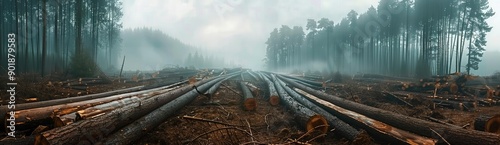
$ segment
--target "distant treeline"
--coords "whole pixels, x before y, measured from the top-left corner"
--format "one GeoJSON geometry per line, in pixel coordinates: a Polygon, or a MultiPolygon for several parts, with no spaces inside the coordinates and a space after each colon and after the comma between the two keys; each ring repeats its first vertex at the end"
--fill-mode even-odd
{"type": "Polygon", "coordinates": [[[485,36],[492,28],[485,21],[495,14],[489,6],[488,0],[380,0],[378,7],[370,7],[367,12],[360,14],[352,10],[340,22],[336,23],[326,18],[318,20],[308,19],[306,27],[307,35],[300,26],[290,27],[285,25],[272,31],[267,41],[266,63],[269,69],[323,69],[319,71],[361,72],[405,76],[420,76],[439,75],[464,71],[477,70],[486,44],[485,36]],[[324,64],[317,68],[312,68],[318,64],[324,64]]]}

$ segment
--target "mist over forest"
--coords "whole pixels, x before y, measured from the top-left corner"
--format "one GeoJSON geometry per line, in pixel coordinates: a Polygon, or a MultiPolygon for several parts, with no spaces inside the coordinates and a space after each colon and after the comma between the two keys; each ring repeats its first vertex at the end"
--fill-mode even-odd
{"type": "Polygon", "coordinates": [[[318,20],[308,19],[305,27],[283,25],[279,28],[275,28],[271,33],[267,41],[266,62],[268,69],[275,70],[285,69],[292,70],[339,71],[343,73],[375,73],[387,75],[406,76],[416,76],[423,77],[433,75],[443,75],[455,72],[465,72],[469,74],[475,70],[478,70],[487,44],[486,35],[493,27],[485,21],[496,13],[490,8],[487,0],[470,1],[464,0],[450,0],[432,1],[428,0],[406,1],[380,0],[378,7],[371,6],[366,12],[359,13],[352,10],[341,20],[337,20],[337,23],[327,18],[322,18],[318,20]]]}
{"type": "MultiPolygon", "coordinates": [[[[300,15],[295,11],[306,11],[314,8],[327,9],[334,4],[326,1],[285,3],[281,1],[265,3],[261,1],[243,1],[236,3],[214,3],[189,1],[168,5],[164,1],[145,3],[131,0],[91,1],[35,1],[21,2],[8,0],[2,1],[1,37],[0,43],[3,47],[8,43],[6,37],[9,33],[17,33],[19,72],[37,72],[43,74],[59,72],[81,75],[89,71],[100,69],[110,73],[119,70],[125,55],[124,70],[156,70],[166,67],[215,68],[238,67],[285,72],[298,71],[338,72],[347,73],[372,73],[402,76],[419,76],[440,75],[458,72],[486,75],[499,71],[497,67],[491,67],[497,60],[498,45],[491,41],[498,33],[491,22],[496,22],[495,12],[488,0],[469,1],[465,0],[442,0],[438,2],[430,0],[390,0],[370,1],[362,6],[353,6],[352,9],[342,8],[323,13],[311,11],[311,14],[300,15]],[[158,8],[142,13],[131,11],[136,7],[130,4],[170,7],[177,4],[179,9],[158,8]],[[157,15],[156,22],[140,24],[145,16],[161,9],[170,12],[157,15]],[[277,9],[257,9],[257,6],[273,7],[277,9]]],[[[1,52],[1,60],[7,60],[5,52],[1,52]]],[[[7,64],[1,64],[3,68],[7,68],[7,64]]]]}

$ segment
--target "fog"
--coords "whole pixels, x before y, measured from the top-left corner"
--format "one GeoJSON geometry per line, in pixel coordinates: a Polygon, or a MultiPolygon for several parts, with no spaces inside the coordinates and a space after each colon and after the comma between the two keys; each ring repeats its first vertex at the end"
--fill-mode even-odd
{"type": "Polygon", "coordinates": [[[224,57],[228,64],[231,60],[238,66],[255,69],[264,69],[265,65],[263,61],[265,57],[265,42],[274,28],[283,25],[294,25],[305,26],[307,19],[319,19],[325,17],[331,18],[333,20],[340,20],[351,10],[364,11],[369,7],[378,3],[376,0],[370,1],[358,0],[341,2],[346,6],[337,7],[339,1],[301,0],[284,1],[284,0],[275,1],[255,0],[219,0],[196,1],[190,0],[154,0],[146,2],[138,0],[123,0],[123,9],[124,15],[122,19],[124,29],[130,28],[147,27],[160,30],[169,35],[178,39],[184,43],[200,48],[202,51],[224,57]],[[152,16],[155,20],[151,20],[152,16]]]}
{"type": "MultiPolygon", "coordinates": [[[[123,0],[123,16],[122,20],[123,30],[147,27],[161,32],[191,47],[185,51],[174,51],[166,55],[160,55],[163,53],[151,52],[150,44],[132,41],[126,43],[141,43],[136,48],[142,50],[135,55],[126,52],[122,54],[132,55],[130,62],[126,63],[125,69],[129,70],[144,69],[151,69],[157,67],[173,65],[185,66],[188,53],[199,53],[205,56],[217,56],[225,63],[217,67],[232,67],[239,66],[259,70],[267,69],[264,60],[266,56],[266,42],[274,28],[279,28],[283,25],[303,27],[306,34],[307,19],[319,20],[323,18],[327,18],[337,24],[352,10],[360,14],[366,12],[370,6],[377,7],[379,0],[277,0],[270,1],[264,0],[205,0],[201,1],[189,0],[151,0],[147,1],[135,0],[123,0]]],[[[478,70],[470,71],[475,74],[488,75],[500,70],[500,67],[492,67],[498,60],[497,54],[500,54],[500,42],[494,40],[500,38],[500,32],[497,28],[500,23],[500,16],[495,15],[486,21],[494,28],[486,36],[487,43],[484,56],[478,70]]],[[[322,71],[330,66],[320,60],[301,65],[300,68],[322,71]]],[[[490,6],[495,10],[500,8],[500,1],[490,1],[490,6]]],[[[357,65],[357,61],[347,59],[352,57],[347,57],[345,61],[352,65],[357,65]]],[[[360,68],[350,72],[367,71],[360,68]]]]}

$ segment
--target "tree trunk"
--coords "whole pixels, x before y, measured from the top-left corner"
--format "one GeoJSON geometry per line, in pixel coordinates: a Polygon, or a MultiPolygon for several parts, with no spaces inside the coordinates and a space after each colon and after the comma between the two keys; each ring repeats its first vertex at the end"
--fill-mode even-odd
{"type": "Polygon", "coordinates": [[[303,97],[301,95],[294,91],[290,88],[286,86],[285,86],[284,82],[273,77],[273,81],[277,83],[275,83],[277,89],[280,94],[284,94],[285,92],[284,91],[289,94],[292,98],[296,100],[300,103],[314,111],[322,115],[328,121],[330,125],[333,125],[329,128],[335,129],[335,133],[339,133],[340,134],[346,138],[352,141],[356,139],[360,134],[361,133],[348,124],[329,113],[324,110],[311,102],[303,97]]]}
{"type": "MultiPolygon", "coordinates": [[[[121,128],[126,125],[135,121],[135,120],[165,104],[174,100],[183,94],[190,92],[189,94],[194,94],[198,95],[196,91],[194,91],[191,85],[190,85],[165,94],[158,95],[140,102],[131,104],[94,118],[81,121],[58,128],[47,131],[36,137],[35,144],[65,144],[88,143],[94,144],[98,141],[103,139],[114,131],[121,128]]],[[[223,78],[218,77],[198,82],[194,85],[202,85],[198,88],[204,90],[223,78]]],[[[182,99],[191,98],[189,97],[179,97],[182,99]]],[[[143,133],[136,133],[140,137],[143,133]]],[[[165,117],[168,115],[158,115],[165,117]]],[[[165,109],[158,109],[163,111],[165,109]]],[[[148,124],[155,126],[154,124],[148,124]]],[[[163,118],[159,120],[164,120],[163,118]]],[[[149,117],[145,116],[149,119],[149,117]]]]}
{"type": "Polygon", "coordinates": [[[280,101],[280,99],[276,90],[274,86],[274,83],[269,80],[264,73],[260,72],[258,74],[262,77],[268,86],[269,96],[269,100],[270,104],[274,106],[279,105],[280,101]]]}
{"type": "Polygon", "coordinates": [[[306,130],[307,131],[313,131],[311,130],[319,131],[319,133],[323,134],[327,132],[328,132],[329,125],[326,119],[321,115],[296,101],[285,91],[283,89],[280,84],[276,84],[276,88],[277,87],[279,91],[278,92],[281,97],[282,102],[283,102],[288,109],[293,112],[295,118],[306,130]]]}
{"type": "Polygon", "coordinates": [[[43,33],[42,40],[42,53],[41,76],[44,77],[45,71],[45,65],[47,49],[47,15],[46,4],[47,0],[43,0],[42,6],[43,24],[43,33]]]}
{"type": "Polygon", "coordinates": [[[243,99],[243,105],[244,109],[248,111],[252,111],[256,110],[257,104],[257,103],[250,90],[243,82],[241,82],[239,83],[243,96],[242,101],[243,99]]]}
{"type": "Polygon", "coordinates": [[[500,134],[500,115],[489,116],[485,115],[482,115],[475,119],[474,124],[474,129],[479,131],[483,131],[493,133],[500,134]]]}
{"type": "MultiPolygon", "coordinates": [[[[87,100],[91,100],[95,99],[109,96],[124,93],[136,91],[140,90],[145,86],[139,86],[137,87],[130,88],[100,93],[96,94],[92,94],[83,96],[67,98],[53,100],[37,102],[29,103],[25,103],[16,105],[16,110],[25,110],[29,109],[38,108],[56,105],[61,104],[84,101],[87,100]]],[[[5,106],[0,106],[0,118],[4,118],[6,113],[8,113],[9,109],[4,105],[5,106]]]]}
{"type": "MultiPolygon", "coordinates": [[[[104,142],[104,144],[114,145],[117,144],[129,144],[140,138],[144,135],[143,131],[151,131],[162,123],[169,117],[175,114],[179,110],[194,100],[199,94],[195,91],[191,91],[187,93],[170,102],[151,112],[130,124],[124,127],[118,131],[108,136],[104,142]]],[[[213,83],[208,83],[203,85],[198,88],[203,92],[209,89],[209,87],[213,85],[213,83]]],[[[221,82],[229,78],[235,77],[237,75],[232,75],[225,78],[226,79],[220,78],[213,81],[215,82],[221,82]]]]}

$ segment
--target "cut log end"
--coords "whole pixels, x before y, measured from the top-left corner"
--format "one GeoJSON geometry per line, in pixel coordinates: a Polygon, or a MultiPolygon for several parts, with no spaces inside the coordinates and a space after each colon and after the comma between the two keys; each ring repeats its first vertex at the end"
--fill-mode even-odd
{"type": "Polygon", "coordinates": [[[315,130],[323,134],[327,133],[328,131],[329,126],[327,121],[323,116],[319,115],[312,115],[307,122],[306,127],[307,130],[315,130]]]}
{"type": "Polygon", "coordinates": [[[256,110],[257,104],[256,100],[253,98],[247,98],[246,100],[245,98],[244,105],[243,103],[245,109],[248,111],[252,111],[256,110]]]}
{"type": "Polygon", "coordinates": [[[269,101],[271,105],[275,106],[279,105],[279,103],[280,101],[278,96],[270,96],[269,101]]]}
{"type": "Polygon", "coordinates": [[[488,132],[499,134],[500,134],[500,115],[496,115],[494,116],[488,120],[485,127],[485,131],[488,132]]]}
{"type": "Polygon", "coordinates": [[[474,123],[474,128],[477,130],[493,133],[500,134],[500,114],[490,117],[492,116],[480,116],[477,118],[476,119],[474,123]]]}

